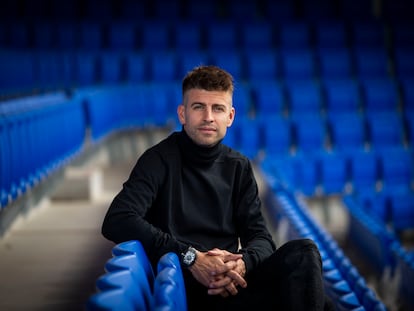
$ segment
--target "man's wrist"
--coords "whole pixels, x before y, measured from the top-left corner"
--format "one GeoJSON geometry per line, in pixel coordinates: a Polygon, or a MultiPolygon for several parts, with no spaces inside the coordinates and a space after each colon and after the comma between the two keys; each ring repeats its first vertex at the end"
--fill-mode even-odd
{"type": "Polygon", "coordinates": [[[184,267],[189,268],[194,265],[195,262],[197,258],[197,253],[196,249],[191,246],[187,248],[187,249],[185,252],[181,253],[181,260],[184,267]]]}

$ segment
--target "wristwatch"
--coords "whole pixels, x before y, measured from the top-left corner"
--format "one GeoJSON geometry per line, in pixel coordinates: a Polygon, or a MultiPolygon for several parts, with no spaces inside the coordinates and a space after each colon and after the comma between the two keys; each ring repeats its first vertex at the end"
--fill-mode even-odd
{"type": "Polygon", "coordinates": [[[181,254],[182,260],[183,265],[188,268],[194,264],[197,256],[196,255],[196,249],[190,246],[185,252],[181,254]]]}

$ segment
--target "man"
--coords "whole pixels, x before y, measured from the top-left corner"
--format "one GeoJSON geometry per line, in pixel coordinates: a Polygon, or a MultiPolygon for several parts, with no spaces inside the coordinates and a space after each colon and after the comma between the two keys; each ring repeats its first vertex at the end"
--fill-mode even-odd
{"type": "Polygon", "coordinates": [[[234,88],[232,75],[216,66],[201,66],[195,68],[185,76],[182,85],[183,102],[176,109],[183,130],[174,133],[142,154],[120,192],[114,199],[105,217],[102,229],[103,235],[116,243],[136,239],[142,243],[154,267],[161,256],[167,252],[176,252],[182,260],[189,310],[251,310],[255,308],[281,310],[324,310],[324,298],[320,255],[314,243],[309,240],[290,241],[277,250],[262,215],[258,189],[251,164],[246,157],[221,143],[228,129],[235,119],[235,109],[232,102],[234,88]]]}

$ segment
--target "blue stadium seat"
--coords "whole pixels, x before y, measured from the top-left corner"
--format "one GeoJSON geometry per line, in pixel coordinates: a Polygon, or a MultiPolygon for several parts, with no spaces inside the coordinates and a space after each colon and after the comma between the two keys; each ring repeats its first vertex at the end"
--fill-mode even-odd
{"type": "Polygon", "coordinates": [[[103,25],[99,22],[95,21],[83,21],[79,26],[79,48],[89,50],[97,51],[104,47],[103,25]]]}
{"type": "Polygon", "coordinates": [[[323,104],[322,91],[319,85],[312,80],[305,80],[301,81],[292,81],[286,84],[286,92],[288,104],[289,113],[292,117],[298,115],[305,114],[309,114],[322,115],[323,108],[323,104]]]}
{"type": "Polygon", "coordinates": [[[277,50],[273,49],[265,50],[258,50],[250,49],[245,52],[245,61],[246,67],[245,72],[247,80],[254,82],[255,80],[262,81],[266,79],[273,80],[279,78],[281,69],[280,67],[279,56],[277,50]]]}
{"type": "Polygon", "coordinates": [[[370,19],[374,17],[372,3],[370,0],[362,0],[358,1],[341,1],[339,4],[339,16],[348,20],[363,20],[370,19]]]}
{"type": "Polygon", "coordinates": [[[257,50],[268,50],[274,48],[275,38],[273,26],[271,23],[263,22],[252,22],[250,23],[243,23],[241,27],[241,44],[242,48],[246,51],[257,50]]]}
{"type": "Polygon", "coordinates": [[[262,131],[263,139],[263,147],[266,154],[271,157],[278,154],[288,154],[292,146],[292,137],[290,120],[282,116],[267,116],[260,119],[262,131]]]}
{"type": "Polygon", "coordinates": [[[154,19],[157,20],[169,21],[174,22],[178,21],[181,17],[182,13],[182,9],[183,9],[181,1],[177,0],[157,0],[156,3],[153,8],[154,19]]]}
{"type": "Polygon", "coordinates": [[[9,43],[11,48],[15,48],[22,49],[28,48],[30,45],[30,37],[29,33],[30,33],[29,25],[24,21],[16,21],[18,20],[9,23],[9,43]]]}
{"type": "Polygon", "coordinates": [[[296,8],[293,2],[288,0],[278,1],[269,0],[265,0],[263,4],[263,11],[266,17],[271,20],[283,22],[293,20],[296,16],[296,8]]]}
{"type": "Polygon", "coordinates": [[[77,86],[89,86],[94,84],[99,81],[99,73],[98,60],[99,62],[98,54],[95,52],[83,50],[78,50],[74,55],[74,80],[77,86]]]}
{"type": "Polygon", "coordinates": [[[296,49],[282,48],[281,53],[281,62],[282,76],[287,82],[291,81],[295,82],[299,80],[310,80],[316,78],[316,62],[313,51],[309,49],[305,48],[296,49]]]}
{"type": "Polygon", "coordinates": [[[394,51],[393,57],[396,74],[397,78],[401,80],[414,80],[414,61],[413,57],[414,53],[414,43],[413,46],[407,47],[403,47],[395,48],[394,51]]]}
{"type": "Polygon", "coordinates": [[[120,288],[115,289],[107,290],[93,294],[86,302],[85,307],[87,311],[106,311],[110,310],[115,311],[133,311],[137,310],[134,304],[128,297],[127,291],[120,288]]]}
{"type": "Polygon", "coordinates": [[[9,201],[9,189],[10,183],[9,178],[10,174],[9,170],[11,161],[9,160],[10,154],[10,144],[8,134],[8,130],[6,127],[6,122],[5,118],[1,117],[0,120],[0,144],[2,147],[0,150],[0,205],[0,209],[8,205],[9,201]]]}
{"type": "Polygon", "coordinates": [[[170,267],[181,270],[181,265],[178,257],[175,253],[169,252],[160,257],[160,258],[157,264],[156,271],[157,269],[157,274],[162,270],[167,267],[170,267]]]}
{"type": "Polygon", "coordinates": [[[391,28],[392,46],[394,49],[405,48],[410,48],[410,49],[414,48],[414,30],[413,32],[414,27],[412,20],[397,20],[392,22],[391,28]]]}
{"type": "Polygon", "coordinates": [[[336,9],[336,5],[334,2],[326,0],[318,0],[311,3],[306,1],[301,3],[302,7],[303,15],[304,18],[311,21],[316,21],[330,19],[337,15],[336,9]]]}
{"type": "Polygon", "coordinates": [[[51,2],[48,4],[49,6],[51,16],[57,17],[56,18],[56,20],[62,21],[67,20],[73,20],[76,18],[77,10],[77,3],[73,1],[69,0],[61,0],[63,1],[55,2],[51,2]]]}
{"type": "Polygon", "coordinates": [[[325,19],[318,20],[314,22],[315,40],[315,44],[320,48],[344,48],[348,45],[347,30],[344,20],[328,18],[330,19],[323,18],[325,19]]]}
{"type": "Polygon", "coordinates": [[[252,107],[252,103],[251,86],[247,83],[239,83],[235,88],[233,96],[233,105],[236,111],[237,116],[240,117],[248,116],[250,114],[252,107]]]}
{"type": "Polygon", "coordinates": [[[320,163],[321,185],[324,193],[328,195],[335,194],[342,194],[345,190],[346,183],[348,182],[348,173],[347,160],[346,156],[342,153],[334,152],[324,152],[319,154],[320,163]]]}
{"type": "Polygon", "coordinates": [[[195,66],[206,65],[210,63],[209,53],[207,51],[201,50],[190,50],[185,52],[178,52],[178,71],[180,75],[182,77],[195,67],[195,66]]]}
{"type": "Polygon", "coordinates": [[[237,144],[238,148],[247,156],[252,159],[256,157],[258,153],[262,146],[260,134],[260,123],[256,119],[252,119],[245,116],[246,117],[239,117],[237,122],[233,125],[237,131],[238,136],[238,140],[237,144]]]}
{"type": "Polygon", "coordinates": [[[414,145],[414,109],[413,111],[409,113],[405,113],[404,118],[405,125],[406,131],[406,137],[408,146],[413,147],[414,145]]]}
{"type": "Polygon", "coordinates": [[[370,19],[368,20],[351,20],[349,25],[350,33],[350,42],[352,46],[363,47],[383,48],[385,46],[386,38],[385,27],[384,23],[375,19],[370,19]]]}
{"type": "Polygon", "coordinates": [[[173,28],[174,39],[173,40],[173,47],[178,51],[185,52],[184,55],[190,51],[198,51],[203,48],[202,33],[203,29],[202,24],[196,21],[188,22],[182,21],[180,22],[174,23],[173,28]]]}
{"type": "Polygon", "coordinates": [[[412,78],[402,79],[400,81],[401,93],[402,103],[403,107],[402,108],[404,114],[405,112],[405,116],[409,118],[410,120],[410,116],[414,115],[414,75],[412,78]]]}
{"type": "Polygon", "coordinates": [[[145,300],[145,295],[142,290],[141,286],[136,281],[131,271],[129,270],[121,270],[103,274],[96,281],[96,287],[98,292],[103,292],[110,291],[116,289],[120,289],[124,291],[124,296],[125,300],[133,305],[135,310],[153,310],[152,306],[148,307],[145,300]]]}
{"type": "Polygon", "coordinates": [[[362,150],[364,149],[367,137],[366,138],[365,120],[363,116],[355,112],[341,113],[333,111],[329,115],[327,120],[329,128],[330,138],[331,145],[334,150],[347,152],[356,150],[362,150]]]}
{"type": "Polygon", "coordinates": [[[384,112],[372,113],[366,117],[367,122],[368,138],[371,148],[375,148],[376,150],[385,149],[392,147],[402,147],[404,139],[403,122],[401,116],[396,112],[391,112],[384,112]]]}
{"type": "Polygon", "coordinates": [[[379,157],[379,163],[380,175],[384,190],[390,192],[411,192],[414,180],[414,163],[412,151],[401,146],[400,147],[383,149],[378,153],[379,157]]]}
{"type": "Polygon", "coordinates": [[[0,50],[0,91],[4,94],[10,94],[23,92],[24,93],[32,89],[36,82],[35,69],[35,61],[32,53],[28,51],[18,50],[0,50]]]}
{"type": "Polygon", "coordinates": [[[276,80],[266,80],[262,81],[253,81],[251,82],[253,100],[255,107],[255,114],[257,118],[265,117],[282,115],[284,111],[285,107],[285,96],[283,86],[276,80]]]}
{"type": "Polygon", "coordinates": [[[355,80],[351,79],[331,79],[327,78],[323,80],[322,85],[322,89],[325,100],[326,106],[326,111],[328,115],[335,116],[335,114],[349,113],[353,114],[357,114],[361,107],[361,96],[360,92],[359,85],[355,80]]]}
{"type": "Polygon", "coordinates": [[[99,20],[106,21],[111,20],[114,16],[113,17],[113,12],[112,1],[110,0],[89,0],[85,2],[84,12],[86,20],[99,20]]]}
{"type": "Polygon", "coordinates": [[[178,63],[177,54],[171,51],[154,51],[149,54],[147,59],[149,67],[148,69],[150,80],[160,82],[170,81],[174,81],[179,78],[178,75],[178,63]]]}
{"type": "Polygon", "coordinates": [[[168,310],[171,311],[187,311],[187,305],[185,287],[184,281],[181,270],[180,266],[176,267],[170,266],[164,266],[157,274],[155,281],[154,288],[154,310],[159,311],[163,310],[164,311],[168,310]]]}
{"type": "Polygon", "coordinates": [[[146,51],[152,52],[156,51],[158,52],[168,50],[170,46],[170,40],[171,36],[170,31],[171,30],[167,22],[158,22],[146,20],[142,24],[138,26],[140,30],[140,42],[139,47],[146,51]]]}
{"type": "Polygon", "coordinates": [[[133,280],[140,290],[141,294],[144,298],[147,309],[150,309],[153,305],[153,280],[148,278],[141,258],[139,258],[137,253],[127,255],[123,255],[115,256],[109,259],[105,264],[105,270],[107,274],[115,273],[119,271],[127,271],[131,273],[133,280]]]}
{"type": "Polygon", "coordinates": [[[239,46],[239,30],[234,22],[228,21],[220,21],[222,20],[211,23],[206,29],[206,47],[212,52],[217,52],[225,50],[236,50],[239,46]]]}
{"type": "Polygon", "coordinates": [[[124,69],[123,71],[124,66],[122,54],[116,51],[107,51],[99,53],[99,59],[98,59],[100,66],[100,77],[98,80],[104,84],[115,84],[120,83],[124,81],[124,69]]]}
{"type": "Polygon", "coordinates": [[[225,7],[225,16],[231,20],[238,22],[248,22],[256,20],[258,16],[258,12],[259,8],[257,2],[258,1],[250,0],[241,1],[235,0],[227,0],[225,7]]]}
{"type": "Polygon", "coordinates": [[[112,21],[108,26],[108,48],[111,49],[125,51],[129,51],[135,49],[137,41],[137,37],[136,24],[132,22],[122,21],[112,21]]]}
{"type": "Polygon", "coordinates": [[[56,29],[56,44],[57,48],[70,50],[75,49],[79,47],[79,39],[80,41],[78,27],[77,28],[76,23],[69,20],[65,20],[58,23],[57,22],[56,29]]]}
{"type": "Polygon", "coordinates": [[[39,49],[47,50],[48,49],[52,49],[55,47],[54,44],[54,33],[55,27],[54,23],[45,21],[36,21],[33,26],[33,44],[34,48],[39,49]]]}
{"type": "Polygon", "coordinates": [[[357,77],[362,80],[366,79],[379,78],[386,78],[390,76],[389,65],[389,61],[387,53],[385,47],[381,48],[373,47],[364,47],[354,46],[352,49],[352,54],[354,58],[355,64],[355,72],[357,77]]]}
{"type": "Polygon", "coordinates": [[[327,131],[327,127],[326,120],[318,114],[306,113],[299,113],[292,118],[292,127],[296,148],[298,151],[307,153],[308,152],[317,152],[325,150],[326,146],[327,131]]]}
{"type": "Polygon", "coordinates": [[[347,47],[333,47],[323,48],[317,48],[317,58],[319,65],[319,72],[321,79],[328,81],[332,79],[351,79],[354,73],[353,61],[351,57],[351,53],[347,47]]]}
{"type": "Polygon", "coordinates": [[[311,41],[311,27],[308,22],[304,21],[290,20],[292,21],[287,21],[280,23],[278,28],[279,40],[279,44],[281,48],[294,48],[301,49],[305,48],[306,49],[310,47],[311,41]]]}
{"type": "Polygon", "coordinates": [[[399,100],[398,89],[395,81],[391,79],[385,78],[384,79],[378,78],[373,79],[367,79],[361,82],[361,88],[363,99],[363,106],[366,113],[369,114],[372,112],[382,112],[380,111],[389,112],[392,114],[399,110],[399,100]]]}
{"type": "Polygon", "coordinates": [[[131,83],[141,82],[146,81],[149,77],[148,68],[146,67],[147,63],[147,58],[145,54],[137,52],[131,52],[125,54],[125,65],[126,71],[125,76],[125,80],[131,83]]]}
{"type": "Polygon", "coordinates": [[[185,15],[190,21],[203,22],[215,22],[221,16],[219,4],[217,0],[213,0],[211,1],[191,1],[186,4],[186,11],[185,15]]]}
{"type": "Polygon", "coordinates": [[[155,275],[152,267],[148,257],[142,245],[139,241],[135,240],[128,241],[117,244],[112,248],[112,252],[113,256],[119,256],[123,255],[136,254],[142,260],[142,264],[146,272],[147,278],[150,282],[152,288],[155,276],[155,275]]]}
{"type": "Polygon", "coordinates": [[[294,160],[296,172],[296,181],[295,188],[299,191],[305,196],[311,197],[315,195],[318,187],[320,184],[319,163],[318,158],[311,154],[305,154],[301,153],[296,156],[294,160]]]}
{"type": "Polygon", "coordinates": [[[379,174],[378,155],[373,151],[367,151],[361,150],[359,151],[355,151],[350,154],[350,170],[352,186],[353,186],[353,191],[358,192],[365,192],[363,191],[375,192],[377,183],[380,177],[379,174]]]}
{"type": "Polygon", "coordinates": [[[226,70],[233,76],[236,81],[241,81],[243,77],[244,73],[243,58],[241,53],[237,49],[231,50],[230,49],[225,51],[218,49],[214,50],[214,48],[210,53],[210,58],[211,64],[218,66],[226,70]]]}

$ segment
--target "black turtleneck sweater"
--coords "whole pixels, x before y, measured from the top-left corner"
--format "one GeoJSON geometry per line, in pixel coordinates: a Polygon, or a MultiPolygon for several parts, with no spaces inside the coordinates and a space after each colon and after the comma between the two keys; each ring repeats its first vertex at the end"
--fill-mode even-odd
{"type": "Polygon", "coordinates": [[[248,272],[271,254],[275,249],[275,245],[266,227],[261,211],[261,204],[258,194],[258,189],[249,160],[239,153],[220,143],[213,147],[204,147],[196,145],[184,131],[174,133],[142,154],[120,192],[115,197],[105,217],[102,228],[103,235],[116,243],[135,239],[141,241],[154,266],[162,254],[171,251],[180,254],[191,245],[201,251],[206,251],[215,247],[233,252],[242,252],[248,272]]]}

